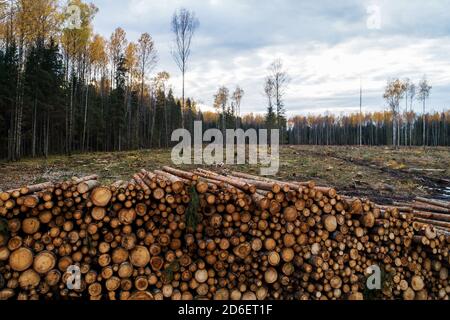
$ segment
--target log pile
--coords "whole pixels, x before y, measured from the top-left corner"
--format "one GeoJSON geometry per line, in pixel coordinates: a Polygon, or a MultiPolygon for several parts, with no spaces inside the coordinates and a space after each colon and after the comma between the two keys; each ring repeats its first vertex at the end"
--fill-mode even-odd
{"type": "Polygon", "coordinates": [[[450,236],[440,225],[417,220],[415,213],[421,203],[440,208],[442,216],[444,207],[418,199],[416,208],[406,212],[393,207],[381,208],[367,200],[341,197],[333,188],[315,186],[314,182],[284,182],[236,172],[216,172],[200,169],[189,172],[166,167],[152,172],[142,170],[129,181],[118,181],[109,186],[102,186],[94,176],[54,184],[46,183],[0,193],[0,299],[35,300],[39,299],[180,300],[205,299],[228,300],[261,300],[282,299],[286,300],[369,299],[449,299],[450,283],[448,277],[450,236]],[[381,290],[367,289],[368,267],[377,266],[382,270],[381,290]],[[69,286],[74,265],[80,274],[78,287],[69,286]]]}
{"type": "Polygon", "coordinates": [[[422,228],[425,226],[433,226],[436,231],[441,234],[450,235],[450,203],[442,200],[417,197],[412,203],[396,202],[391,206],[380,206],[380,208],[394,208],[404,215],[411,215],[414,221],[414,225],[416,228],[422,228]]]}

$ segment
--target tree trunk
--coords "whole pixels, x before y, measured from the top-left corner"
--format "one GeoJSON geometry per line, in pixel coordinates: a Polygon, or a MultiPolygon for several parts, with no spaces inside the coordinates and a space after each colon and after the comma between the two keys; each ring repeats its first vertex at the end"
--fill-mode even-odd
{"type": "Polygon", "coordinates": [[[71,156],[72,148],[72,120],[73,110],[74,88],[74,81],[75,83],[74,74],[74,70],[72,66],[72,69],[70,77],[70,92],[69,103],[66,116],[66,149],[67,155],[71,156]]]}
{"type": "Polygon", "coordinates": [[[21,157],[21,152],[22,132],[22,125],[23,107],[21,93],[20,92],[19,103],[16,125],[16,140],[15,147],[16,145],[15,156],[15,160],[19,160],[21,157]]]}
{"type": "Polygon", "coordinates": [[[151,100],[152,106],[152,113],[153,113],[152,117],[152,121],[150,135],[150,149],[153,145],[154,131],[155,126],[156,112],[156,98],[152,97],[152,102],[151,100]]]}
{"type": "Polygon", "coordinates": [[[82,150],[85,151],[86,151],[86,144],[87,130],[87,126],[88,108],[89,90],[89,85],[90,79],[88,79],[86,86],[86,91],[85,104],[83,122],[83,129],[82,146],[82,150]]]}
{"type": "Polygon", "coordinates": [[[165,130],[165,147],[168,148],[169,144],[168,138],[169,140],[168,124],[167,107],[167,102],[165,90],[165,86],[164,88],[164,112],[165,130]]]}
{"type": "Polygon", "coordinates": [[[10,161],[15,161],[15,155],[16,129],[16,123],[17,105],[15,105],[13,110],[11,114],[10,121],[11,125],[8,131],[9,138],[8,143],[9,141],[8,152],[9,150],[8,159],[10,161]]]}
{"type": "Polygon", "coordinates": [[[223,105],[222,108],[222,133],[225,140],[226,138],[226,118],[225,105],[223,105]]]}
{"type": "Polygon", "coordinates": [[[47,110],[46,124],[45,135],[44,151],[44,155],[46,159],[48,157],[49,145],[49,139],[50,133],[49,135],[50,127],[50,110],[47,110]]]}
{"type": "Polygon", "coordinates": [[[22,126],[23,101],[23,92],[22,79],[23,63],[24,65],[23,58],[23,49],[24,43],[23,36],[21,33],[19,43],[20,41],[19,50],[19,63],[17,75],[16,92],[16,113],[14,130],[13,134],[14,140],[13,160],[15,161],[20,159],[21,155],[22,126]]]}
{"type": "Polygon", "coordinates": [[[141,70],[142,73],[141,78],[140,93],[140,97],[136,113],[136,121],[135,130],[136,144],[138,149],[141,149],[140,134],[140,125],[139,125],[141,110],[143,109],[144,89],[144,82],[145,78],[144,74],[145,70],[141,70]]]}
{"type": "Polygon", "coordinates": [[[427,142],[426,141],[426,113],[425,115],[426,110],[425,99],[423,101],[423,146],[424,150],[425,150],[427,142]]]}
{"type": "Polygon", "coordinates": [[[185,126],[184,112],[185,110],[185,72],[184,67],[183,65],[182,78],[182,100],[181,113],[182,127],[184,130],[185,126]]]}
{"type": "Polygon", "coordinates": [[[37,100],[36,95],[34,100],[33,107],[33,111],[32,115],[33,119],[32,126],[32,157],[34,158],[36,155],[36,140],[37,122],[37,100]]]}
{"type": "Polygon", "coordinates": [[[394,148],[397,148],[397,116],[394,112],[394,117],[392,123],[392,143],[394,146],[394,148]]]}

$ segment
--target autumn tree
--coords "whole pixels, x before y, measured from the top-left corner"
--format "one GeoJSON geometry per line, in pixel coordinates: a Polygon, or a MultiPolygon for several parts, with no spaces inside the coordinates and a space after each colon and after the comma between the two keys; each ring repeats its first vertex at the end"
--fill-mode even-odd
{"type": "Polygon", "coordinates": [[[134,124],[133,121],[135,119],[134,115],[137,108],[134,108],[133,103],[133,94],[135,89],[137,74],[138,67],[137,46],[134,42],[130,42],[125,49],[124,54],[124,69],[126,70],[125,79],[125,106],[126,114],[125,114],[127,125],[126,137],[127,139],[127,144],[129,148],[136,148],[136,145],[134,144],[133,129],[134,124]]]}
{"type": "Polygon", "coordinates": [[[38,41],[48,40],[55,37],[58,31],[60,21],[59,14],[57,10],[58,2],[57,0],[19,0],[19,6],[20,10],[18,16],[21,33],[26,44],[35,43],[38,41]]]}
{"type": "Polygon", "coordinates": [[[124,60],[124,53],[128,42],[126,38],[126,32],[121,28],[116,28],[112,34],[109,41],[108,46],[108,53],[111,66],[111,83],[113,84],[114,75],[116,74],[120,65],[124,60]]]}
{"type": "Polygon", "coordinates": [[[88,44],[87,56],[86,60],[88,61],[88,74],[86,86],[86,90],[83,119],[83,123],[82,142],[81,146],[84,151],[89,150],[89,132],[90,124],[96,123],[96,126],[90,131],[98,133],[104,129],[104,100],[106,93],[105,88],[108,87],[105,83],[108,73],[107,74],[108,58],[106,48],[106,40],[100,34],[95,34],[90,40],[88,44]],[[89,102],[92,101],[95,103],[95,96],[99,97],[98,108],[92,108],[94,112],[91,112],[89,102]]]}
{"type": "Polygon", "coordinates": [[[243,97],[245,93],[243,89],[239,86],[237,86],[232,95],[232,103],[234,107],[235,113],[234,115],[236,120],[236,124],[235,127],[238,128],[240,127],[241,108],[241,104],[243,97]]]}
{"type": "MultiPolygon", "coordinates": [[[[164,135],[164,139],[163,137],[165,147],[168,147],[169,143],[169,138],[168,123],[169,122],[168,117],[168,109],[166,96],[167,82],[169,81],[170,77],[169,73],[164,71],[163,72],[159,72],[156,77],[156,81],[157,90],[160,91],[163,97],[163,105],[162,103],[163,110],[163,116],[164,120],[162,124],[164,125],[164,130],[161,129],[160,132],[165,134],[164,135]]],[[[162,125],[159,126],[162,127],[162,125]]]]}
{"type": "Polygon", "coordinates": [[[125,50],[124,56],[125,60],[124,65],[128,72],[127,81],[127,85],[131,87],[134,85],[137,73],[138,67],[137,45],[135,43],[131,42],[129,42],[125,50]]]}
{"type": "Polygon", "coordinates": [[[108,59],[106,51],[106,41],[100,34],[95,34],[89,44],[89,50],[88,48],[90,62],[92,67],[93,74],[92,77],[95,82],[97,82],[100,76],[104,75],[104,71],[107,65],[108,59]]]}
{"type": "Polygon", "coordinates": [[[4,25],[3,25],[6,15],[7,17],[8,2],[7,0],[0,0],[0,20],[3,29],[4,25]]]}
{"type": "Polygon", "coordinates": [[[227,116],[226,114],[229,97],[229,89],[224,86],[223,86],[218,89],[218,91],[214,97],[214,107],[221,115],[221,128],[224,135],[225,137],[226,127],[226,122],[227,116]]]}
{"type": "Polygon", "coordinates": [[[393,115],[393,145],[397,148],[400,142],[398,138],[399,118],[399,114],[400,102],[403,98],[406,91],[406,87],[404,82],[399,79],[395,79],[388,82],[387,87],[386,85],[384,96],[383,96],[387,103],[393,115]]]}

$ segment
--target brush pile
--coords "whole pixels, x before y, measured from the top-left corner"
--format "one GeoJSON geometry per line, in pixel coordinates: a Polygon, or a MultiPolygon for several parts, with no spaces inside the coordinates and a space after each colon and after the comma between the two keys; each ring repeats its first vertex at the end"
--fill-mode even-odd
{"type": "MultiPolygon", "coordinates": [[[[102,186],[94,176],[58,183],[46,183],[0,193],[0,299],[35,300],[39,299],[180,300],[205,299],[228,300],[265,300],[278,299],[291,300],[364,299],[449,300],[450,282],[448,277],[450,236],[447,227],[430,221],[449,221],[441,219],[449,212],[438,211],[440,216],[422,216],[432,208],[416,208],[407,212],[391,207],[382,208],[368,201],[342,197],[332,188],[318,187],[312,182],[284,182],[236,172],[217,173],[201,169],[190,172],[165,167],[160,171],[149,172],[144,169],[129,181],[119,181],[109,186],[102,186]],[[381,270],[379,290],[369,290],[367,284],[371,277],[369,268],[381,270]]],[[[426,203],[419,199],[416,204],[426,203]]]]}

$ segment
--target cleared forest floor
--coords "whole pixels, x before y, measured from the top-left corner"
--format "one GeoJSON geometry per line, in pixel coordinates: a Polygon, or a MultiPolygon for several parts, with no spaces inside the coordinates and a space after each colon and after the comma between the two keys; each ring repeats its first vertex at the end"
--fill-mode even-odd
{"type": "MultiPolygon", "coordinates": [[[[283,146],[280,152],[281,167],[278,178],[301,181],[314,180],[320,185],[334,186],[342,193],[358,196],[365,196],[380,203],[389,202],[388,198],[403,200],[419,196],[450,197],[450,148],[428,148],[425,153],[422,148],[403,148],[398,150],[382,147],[335,147],[313,146],[283,146]]],[[[82,154],[70,156],[52,156],[47,159],[25,159],[16,163],[0,163],[0,189],[6,190],[28,184],[32,184],[48,181],[58,181],[77,176],[96,174],[100,175],[102,183],[109,183],[117,180],[128,179],[142,168],[154,170],[170,164],[171,150],[146,150],[127,152],[82,154]]],[[[234,170],[258,174],[259,167],[244,165],[231,167],[234,170]]],[[[197,166],[184,166],[185,169],[191,169],[197,166]]]]}

